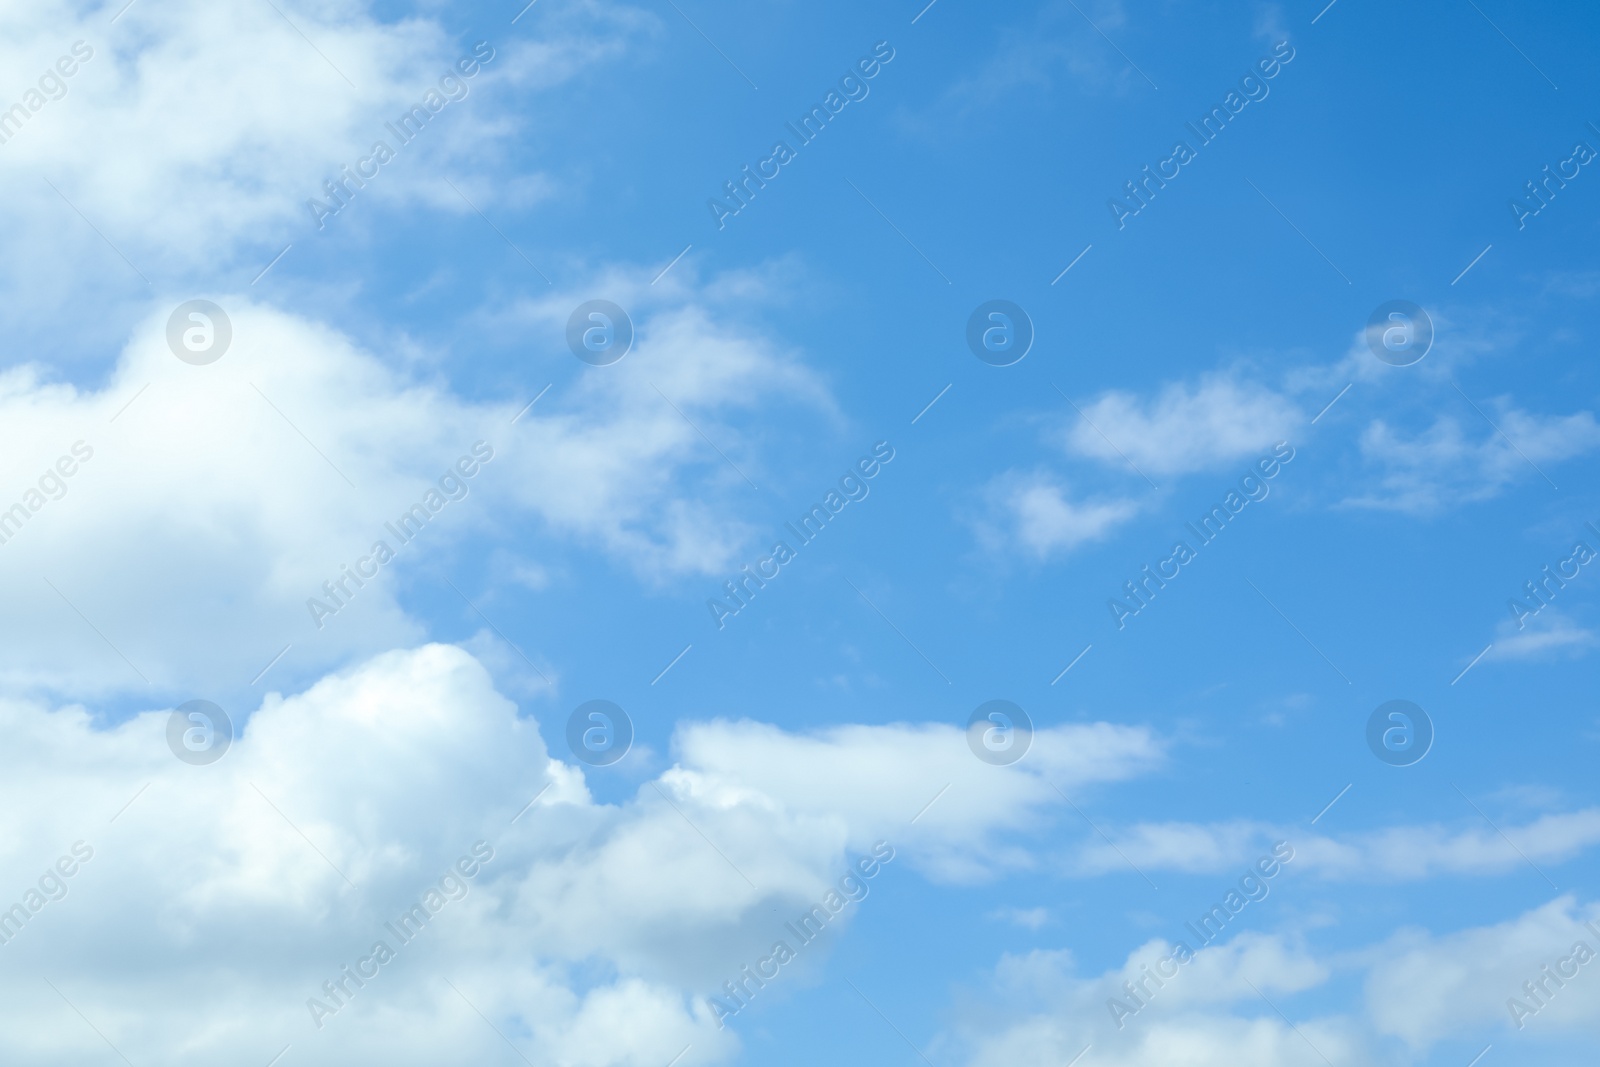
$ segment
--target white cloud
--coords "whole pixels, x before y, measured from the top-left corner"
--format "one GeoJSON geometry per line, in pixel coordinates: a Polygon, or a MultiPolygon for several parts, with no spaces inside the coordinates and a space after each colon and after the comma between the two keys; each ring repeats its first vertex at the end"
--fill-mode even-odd
{"type": "Polygon", "coordinates": [[[1303,844],[1295,843],[1304,867],[1334,878],[1393,879],[1416,880],[1445,875],[1495,875],[1526,868],[1527,861],[1560,863],[1600,843],[1600,808],[1586,808],[1575,811],[1542,815],[1519,826],[1502,820],[1499,825],[1514,846],[1476,815],[1466,817],[1467,829],[1453,829],[1438,825],[1402,826],[1333,838],[1307,838],[1303,844]]]}
{"type": "Polygon", "coordinates": [[[1433,343],[1421,361],[1401,368],[1378,359],[1368,344],[1365,326],[1353,332],[1343,356],[1334,363],[1300,369],[1289,376],[1296,387],[1339,390],[1352,381],[1370,385],[1418,378],[1456,397],[1451,378],[1464,368],[1514,351],[1525,336],[1515,317],[1503,308],[1488,306],[1459,306],[1447,308],[1432,306],[1425,309],[1433,328],[1433,343]]]}
{"type": "MultiPolygon", "coordinates": [[[[360,187],[348,186],[352,209],[326,221],[329,229],[375,226],[379,203],[393,209],[420,202],[466,216],[473,212],[438,175],[470,175],[496,165],[504,143],[537,122],[537,109],[518,109],[519,95],[544,91],[621,54],[655,19],[626,7],[586,5],[505,28],[477,54],[494,56],[470,77],[438,87],[474,49],[429,17],[382,19],[367,2],[214,4],[199,0],[133,4],[112,23],[124,0],[70,12],[8,0],[0,5],[0,68],[12,72],[0,89],[0,108],[10,107],[79,40],[87,58],[65,82],[65,95],[30,114],[1,149],[0,192],[15,211],[0,266],[13,296],[7,315],[61,318],[65,311],[144,289],[141,274],[158,290],[185,279],[252,278],[286,243],[319,240],[308,198],[328,199],[323,187],[383,142],[397,154],[360,187]],[[443,106],[410,143],[387,129],[433,88],[443,106]]],[[[550,183],[542,174],[522,174],[502,187],[515,202],[545,195],[550,183]]],[[[491,202],[492,189],[462,176],[479,207],[491,202]]]]}
{"type": "Polygon", "coordinates": [[[986,491],[992,502],[985,521],[980,525],[980,535],[989,543],[1018,545],[1038,560],[1069,551],[1085,543],[1102,539],[1137,514],[1139,506],[1135,499],[1119,498],[1073,501],[1068,498],[1068,488],[1044,473],[1011,473],[997,478],[986,491]],[[1004,515],[1004,525],[996,524],[992,515],[1004,515]]]}
{"type": "Polygon", "coordinates": [[[1577,657],[1600,645],[1600,633],[1580,625],[1569,616],[1548,606],[1531,618],[1524,620],[1524,626],[1519,630],[1513,620],[1507,620],[1500,628],[1500,632],[1486,658],[1502,660],[1530,660],[1554,658],[1561,655],[1577,657]]]}
{"type": "MultiPolygon", "coordinates": [[[[772,798],[789,810],[837,827],[867,827],[909,845],[912,861],[938,878],[965,881],[992,879],[1000,867],[1031,865],[1027,851],[995,835],[995,829],[1063,804],[1056,787],[1066,789],[1122,781],[1151,770],[1163,760],[1163,745],[1145,729],[1104,724],[1058,726],[1037,730],[1024,759],[1009,767],[992,767],[973,758],[963,729],[945,725],[840,726],[799,738],[759,722],[692,724],[680,730],[677,745],[685,764],[705,769],[717,781],[772,798]]],[[[700,779],[686,779],[684,784],[704,790],[700,779]]],[[[867,840],[851,838],[852,847],[865,847],[867,840]]]]}
{"type": "Polygon", "coordinates": [[[1165,385],[1157,395],[1147,400],[1123,391],[1110,391],[1083,407],[1083,419],[1073,415],[1063,437],[1070,451],[1094,458],[1107,465],[1125,470],[1129,462],[1150,476],[1176,475],[1214,469],[1252,457],[1281,441],[1290,440],[1305,418],[1295,403],[1284,394],[1235,374],[1217,373],[1192,384],[1176,382],[1165,385]]]}
{"type": "Polygon", "coordinates": [[[1366,1062],[1362,1038],[1351,1023],[1338,1019],[1298,1018],[1291,1029],[1261,997],[1275,1000],[1322,985],[1331,973],[1296,943],[1277,936],[1247,933],[1201,951],[1187,964],[1166,963],[1163,970],[1177,969],[1165,979],[1147,976],[1171,950],[1168,942],[1155,939],[1133,950],[1122,965],[1095,977],[1077,978],[1069,952],[1041,951],[1002,958],[994,973],[993,994],[1001,1006],[972,1005],[962,1036],[972,1067],[1056,1065],[1067,1063],[1091,1045],[1094,1062],[1121,1067],[1152,1063],[1180,1063],[1197,1067],[1352,1064],[1366,1062]],[[1125,984],[1136,985],[1131,997],[1125,984]]]}
{"type": "Polygon", "coordinates": [[[291,1042],[297,1062],[418,1064],[506,1055],[480,1010],[534,1063],[661,1065],[692,1041],[703,1061],[728,1057],[737,1039],[716,1027],[702,1000],[782,934],[782,916],[806,908],[862,843],[881,836],[899,853],[875,877],[902,879],[979,849],[1042,799],[1047,775],[1072,788],[1127,775],[1150,760],[1140,732],[1104,724],[1043,732],[1033,773],[982,766],[911,827],[926,782],[976,764],[957,729],[945,726],[850,727],[802,737],[751,722],[691,724],[679,732],[680,763],[619,806],[595,804],[578,769],[549,758],[537,727],[494,689],[484,668],[458,648],[435,645],[380,656],[294,696],[269,695],[220,762],[200,768],[178,762],[166,748],[166,711],[146,712],[110,730],[95,729],[84,710],[0,700],[6,747],[0,755],[0,805],[32,814],[0,828],[0,868],[13,872],[0,906],[20,898],[36,874],[81,839],[94,854],[0,952],[12,960],[0,978],[0,1014],[11,1061],[24,1067],[103,1056],[98,1037],[36,976],[43,974],[133,1062],[208,1063],[222,1058],[266,1061],[291,1042]],[[494,854],[407,944],[386,928],[481,839],[494,854]],[[382,939],[397,955],[316,1029],[307,998],[335,1006],[320,988],[382,939]]]}
{"type": "MultiPolygon", "coordinates": [[[[616,557],[648,583],[721,569],[751,531],[736,515],[745,488],[673,404],[703,429],[775,396],[828,403],[809,371],[754,330],[729,324],[683,289],[636,308],[638,336],[632,354],[611,368],[586,368],[575,384],[558,386],[513,426],[510,420],[532,395],[480,403],[461,399],[435,380],[389,368],[331,328],[235,297],[218,296],[233,320],[233,345],[220,361],[200,368],[178,361],[163,336],[171,304],[158,304],[136,331],[107,384],[90,390],[50,382],[37,366],[0,373],[0,443],[13,472],[0,487],[0,510],[23,502],[21,527],[1,548],[0,596],[35,608],[0,620],[0,678],[13,687],[43,686],[80,694],[141,685],[242,688],[289,641],[302,671],[421,638],[421,629],[400,608],[398,579],[475,528],[491,537],[514,534],[529,552],[528,533],[580,542],[616,557]],[[481,439],[495,455],[409,546],[386,529],[481,439]],[[382,540],[399,556],[359,589],[347,581],[348,607],[317,629],[306,601],[338,602],[322,590],[382,540]],[[80,439],[91,453],[53,501],[29,492],[80,439]]],[[[724,450],[737,450],[738,436],[718,432],[724,450]]]]}
{"type": "Polygon", "coordinates": [[[1256,15],[1253,32],[1256,39],[1264,45],[1273,45],[1290,38],[1290,33],[1285,27],[1284,12],[1279,4],[1269,2],[1257,4],[1256,15]]]}
{"type": "Polygon", "coordinates": [[[1174,870],[1189,873],[1215,873],[1248,863],[1262,847],[1282,838],[1273,837],[1273,829],[1261,823],[1238,821],[1221,824],[1200,824],[1176,822],[1136,824],[1119,834],[1115,847],[1097,838],[1087,841],[1077,861],[1084,872],[1103,873],[1123,868],[1130,862],[1141,869],[1174,870]]]}
{"type": "Polygon", "coordinates": [[[1494,498],[1514,481],[1544,480],[1554,465],[1600,448],[1600,426],[1588,410],[1565,416],[1540,415],[1512,407],[1508,397],[1491,406],[1494,427],[1480,419],[1465,426],[1455,416],[1439,416],[1427,430],[1408,436],[1382,419],[1373,420],[1361,434],[1360,450],[1368,465],[1379,470],[1376,484],[1346,499],[1349,505],[1418,513],[1494,498]]]}
{"type": "MultiPolygon", "coordinates": [[[[318,46],[309,45],[270,5],[226,6],[181,2],[133,6],[115,25],[109,22],[120,3],[64,20],[57,10],[44,18],[23,4],[5,4],[6,68],[32,71],[81,38],[94,54],[71,79],[66,97],[29,118],[2,151],[8,158],[7,195],[37,206],[31,222],[90,249],[99,239],[65,223],[76,218],[40,178],[46,175],[146,273],[225,264],[243,242],[267,242],[285,222],[310,223],[303,202],[382,133],[382,120],[414,91],[420,97],[428,74],[446,69],[456,58],[439,26],[418,19],[385,26],[357,8],[309,10],[291,4],[287,13],[318,46]]],[[[396,186],[416,181],[386,174],[396,186]]]]}
{"type": "Polygon", "coordinates": [[[1543,979],[1542,967],[1554,967],[1582,940],[1592,952],[1600,952],[1600,939],[1582,924],[1600,917],[1595,906],[1579,907],[1570,893],[1500,924],[1470,928],[1437,937],[1420,931],[1406,931],[1366,954],[1374,961],[1366,987],[1367,1008],[1376,1030],[1404,1039],[1413,1049],[1423,1049],[1467,1029],[1494,1023],[1515,1032],[1520,1028],[1506,1001],[1516,998],[1529,1008],[1547,1002],[1532,1018],[1519,1014],[1522,1027],[1531,1036],[1569,1028],[1591,1029],[1600,1016],[1600,965],[1591,959],[1566,986],[1546,981],[1544,994],[1532,1001],[1523,983],[1543,979]]]}
{"type": "Polygon", "coordinates": [[[1090,26],[1072,6],[1059,3],[1045,4],[1009,25],[1001,21],[980,58],[949,84],[928,112],[905,121],[925,137],[948,124],[952,115],[964,119],[993,112],[1007,97],[1021,89],[1045,93],[1058,83],[1069,81],[1082,92],[1122,94],[1147,91],[1148,86],[1138,72],[1107,57],[1095,28],[1114,33],[1126,26],[1127,16],[1120,0],[1083,5],[1094,26],[1090,26]]]}
{"type": "Polygon", "coordinates": [[[1335,835],[1329,835],[1245,820],[1211,824],[1173,822],[1137,824],[1113,835],[1116,847],[1089,838],[1077,858],[1079,872],[1100,873],[1124,869],[1129,861],[1145,871],[1174,870],[1189,873],[1224,873],[1248,863],[1277,840],[1289,841],[1296,855],[1284,868],[1294,874],[1304,871],[1332,880],[1417,880],[1450,875],[1497,875],[1525,867],[1528,861],[1561,863],[1600,843],[1600,807],[1544,814],[1520,825],[1503,820],[1498,824],[1515,847],[1473,813],[1463,816],[1464,829],[1435,824],[1413,824],[1335,835]]]}
{"type": "Polygon", "coordinates": [[[1583,1036],[1600,1020],[1600,935],[1584,923],[1600,921],[1600,907],[1579,904],[1570,893],[1498,924],[1470,927],[1441,935],[1407,928],[1382,942],[1337,956],[1339,969],[1365,971],[1364,996],[1349,1014],[1310,1016],[1292,1006],[1296,994],[1327,990],[1336,969],[1307,950],[1298,937],[1247,932],[1200,950],[1189,964],[1165,963],[1173,943],[1156,938],[1131,951],[1122,964],[1094,977],[1077,978],[1071,953],[1043,950],[1000,959],[987,994],[995,1001],[965,1004],[960,1034],[974,1066],[1064,1064],[1092,1044],[1095,1061],[1117,1066],[1170,1061],[1207,1067],[1231,1064],[1369,1064],[1387,1039],[1400,1039],[1408,1051],[1391,1062],[1421,1062],[1437,1044],[1474,1035],[1474,1049],[1487,1037],[1510,1054],[1518,1042],[1583,1036]],[[1510,997],[1532,1012],[1510,1010],[1510,997]],[[1577,960],[1580,941],[1592,955],[1577,960]],[[1291,1026],[1276,1013],[1285,1008],[1291,1026]]]}

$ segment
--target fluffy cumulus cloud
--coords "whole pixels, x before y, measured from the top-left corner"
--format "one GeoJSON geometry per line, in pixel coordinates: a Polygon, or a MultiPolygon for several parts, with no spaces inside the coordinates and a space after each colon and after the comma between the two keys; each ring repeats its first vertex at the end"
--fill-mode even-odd
{"type": "Polygon", "coordinates": [[[82,61],[61,98],[26,116],[5,144],[7,194],[34,207],[26,215],[40,240],[46,231],[69,237],[83,257],[98,238],[73,215],[74,206],[146,273],[225,264],[245,240],[265,246],[273,229],[304,214],[303,201],[383,130],[380,116],[420,83],[426,70],[446,67],[456,59],[439,27],[421,20],[385,25],[356,7],[290,8],[283,17],[268,4],[236,9],[201,3],[133,6],[113,24],[118,2],[63,20],[59,11],[6,3],[6,68],[16,71],[46,70],[78,40],[82,61]]]}
{"type": "MultiPolygon", "coordinates": [[[[600,61],[614,58],[653,21],[625,6],[584,5],[547,18],[498,27],[478,51],[429,16],[386,19],[359,2],[220,5],[194,0],[157,4],[119,0],[69,11],[8,0],[0,5],[0,67],[12,73],[0,90],[0,109],[10,109],[1,147],[0,190],[16,210],[0,265],[12,290],[30,299],[12,302],[12,316],[87,298],[91,289],[125,292],[229,272],[246,281],[289,241],[310,239],[318,229],[307,200],[330,202],[324,181],[345,181],[345,197],[397,206],[423,201],[462,214],[472,211],[437,175],[493,161],[503,142],[518,129],[516,94],[546,90],[600,61]],[[373,158],[378,141],[395,154],[359,187],[342,170],[373,158]],[[407,144],[385,127],[423,106],[424,130],[407,144]]],[[[542,181],[525,174],[509,191],[542,181]]],[[[468,185],[487,198],[489,186],[468,185]]]]}
{"type": "Polygon", "coordinates": [[[0,835],[0,859],[14,877],[0,906],[19,905],[7,928],[4,1021],[10,1063],[88,1062],[111,1043],[134,1062],[207,1063],[223,1058],[265,1062],[289,1044],[298,1063],[424,1063],[505,1056],[504,1040],[535,1064],[663,1064],[691,1041],[704,1061],[731,1055],[736,1038],[717,1026],[705,998],[784,932],[776,915],[805,910],[858,854],[882,840],[906,869],[938,869],[959,852],[974,866],[986,840],[1014,823],[1014,804],[1038,803],[1044,777],[1071,791],[1132,772],[1151,758],[1148,739],[1123,727],[1080,726],[1046,738],[1034,772],[968,784],[947,816],[910,822],[929,780],[972,758],[954,727],[854,727],[806,737],[751,723],[701,723],[682,731],[677,764],[618,806],[594,802],[578,769],[550,757],[537,725],[495,690],[483,666],[458,648],[436,645],[381,655],[291,696],[269,694],[220,762],[190,767],[168,751],[166,711],[145,712],[112,729],[96,728],[83,708],[0,701],[8,744],[0,789],[7,807],[36,813],[0,835]],[[863,766],[880,771],[879,781],[851,786],[863,766]],[[804,772],[836,765],[834,777],[804,772]]]}
{"type": "Polygon", "coordinates": [[[738,517],[734,476],[696,430],[781,393],[827,400],[805,367],[753,330],[725,323],[690,294],[640,308],[635,351],[624,361],[555,386],[526,416],[511,421],[538,390],[500,401],[469,401],[435,380],[394,368],[329,327],[237,297],[219,296],[232,321],[232,345],[220,361],[197,367],[176,359],[165,336],[170,304],[157,305],[134,333],[107,382],[95,389],[51,382],[42,368],[27,366],[0,375],[0,446],[12,460],[4,487],[0,591],[35,610],[0,623],[0,675],[9,685],[94,693],[117,688],[246,684],[284,645],[294,642],[309,669],[418,639],[422,631],[401,606],[399,578],[473,529],[574,539],[610,555],[649,583],[720,569],[749,532],[738,517]],[[399,520],[422,504],[423,531],[399,520]]]}

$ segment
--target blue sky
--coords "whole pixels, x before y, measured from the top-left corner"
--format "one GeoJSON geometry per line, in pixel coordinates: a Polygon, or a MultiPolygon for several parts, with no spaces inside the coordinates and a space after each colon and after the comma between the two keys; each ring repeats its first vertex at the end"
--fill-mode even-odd
{"type": "Polygon", "coordinates": [[[1421,1065],[1574,1062],[1600,1025],[1595,923],[1598,563],[1596,297],[1597,20],[1572,6],[1459,2],[930,4],[304,3],[230,7],[121,1],[45,10],[0,2],[0,105],[22,107],[0,159],[13,219],[0,270],[8,348],[0,375],[0,509],[21,506],[0,552],[0,704],[8,745],[0,898],[27,913],[0,951],[7,1063],[436,1062],[657,1065],[768,1063],[1421,1065]],[[881,841],[894,858],[736,1015],[724,989],[881,841]],[[481,840],[495,856],[354,996],[321,989],[481,840]],[[1124,991],[1280,841],[1294,851],[1213,943],[1140,1006],[1124,991]],[[592,299],[622,306],[636,334],[623,360],[594,367],[567,348],[568,316],[592,299]],[[967,348],[968,317],[991,299],[1022,307],[1036,336],[1023,360],[994,367],[967,348]],[[1367,747],[1368,717],[1391,699],[1422,707],[1436,735],[1420,762],[1392,767],[1367,747]],[[1036,732],[1016,763],[981,762],[964,733],[974,708],[1000,698],[1024,708],[1036,732]],[[1368,317],[1397,299],[1424,308],[1435,337],[1420,361],[1393,367],[1368,346],[1368,317]],[[624,758],[598,766],[568,745],[568,716],[590,699],[621,706],[635,735],[624,758]],[[226,753],[195,766],[167,742],[174,708],[212,700],[233,722],[226,753]],[[176,359],[167,324],[191,300],[219,307],[233,338],[213,363],[176,359]],[[320,228],[306,203],[382,138],[396,153],[320,228]],[[786,530],[873,452],[889,456],[810,544],[786,530]],[[783,539],[796,553],[720,628],[707,603],[783,539]],[[722,225],[707,202],[782,139],[795,155],[722,225]],[[1131,618],[1107,604],[1184,541],[1195,553],[1131,618]],[[1194,153],[1133,215],[1123,189],[1183,140],[1194,153]],[[323,590],[382,541],[397,552],[340,604],[323,590]],[[386,127],[439,87],[453,98],[403,147],[386,127]],[[1189,529],[1245,480],[1253,498],[1205,545],[1189,529]],[[833,91],[854,96],[808,144],[787,128],[833,91]],[[443,504],[406,546],[386,528],[433,488],[443,504]],[[26,895],[81,840],[95,855],[38,893],[26,895]],[[1539,605],[1524,590],[1547,565],[1568,575],[1539,605]],[[1188,127],[1219,106],[1233,116],[1209,144],[1188,127]]]}

